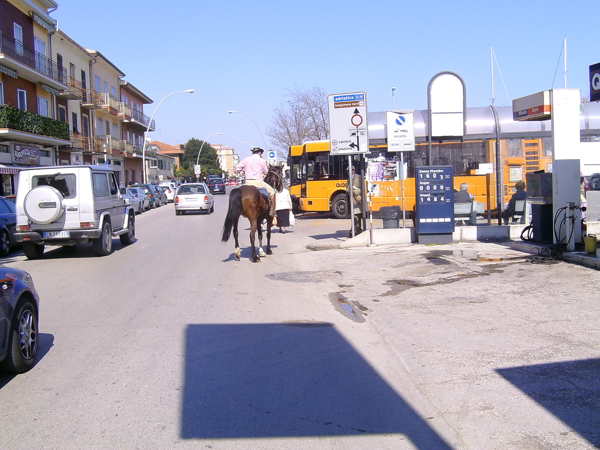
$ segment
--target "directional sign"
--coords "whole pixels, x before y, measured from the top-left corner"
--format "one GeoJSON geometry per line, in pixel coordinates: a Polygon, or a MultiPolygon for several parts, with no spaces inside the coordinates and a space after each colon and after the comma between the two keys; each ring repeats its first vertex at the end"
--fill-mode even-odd
{"type": "Polygon", "coordinates": [[[198,175],[202,174],[201,173],[201,166],[199,165],[194,165],[195,174],[198,175]]]}
{"type": "Polygon", "coordinates": [[[272,164],[276,163],[276,152],[272,150],[271,150],[267,152],[268,161],[271,165],[272,164]]]}
{"type": "Polygon", "coordinates": [[[330,132],[331,154],[357,154],[369,152],[368,145],[367,104],[367,96],[365,92],[355,92],[355,93],[328,95],[329,113],[329,124],[330,132]]]}
{"type": "Polygon", "coordinates": [[[387,134],[388,152],[415,151],[415,142],[413,120],[414,120],[412,111],[400,111],[396,112],[387,112],[387,134]]]}

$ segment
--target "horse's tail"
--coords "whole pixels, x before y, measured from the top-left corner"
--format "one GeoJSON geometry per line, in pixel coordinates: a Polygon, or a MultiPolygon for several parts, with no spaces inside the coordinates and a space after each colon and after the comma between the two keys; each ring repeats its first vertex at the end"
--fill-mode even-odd
{"type": "Polygon", "coordinates": [[[222,242],[226,242],[229,240],[231,232],[233,225],[239,218],[239,217],[243,212],[241,201],[241,191],[239,188],[235,188],[230,191],[229,200],[229,205],[222,231],[222,242]]]}

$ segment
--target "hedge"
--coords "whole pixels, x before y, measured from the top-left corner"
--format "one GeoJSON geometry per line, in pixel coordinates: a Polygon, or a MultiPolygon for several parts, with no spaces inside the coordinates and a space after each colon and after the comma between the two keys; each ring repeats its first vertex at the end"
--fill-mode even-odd
{"type": "Polygon", "coordinates": [[[68,123],[65,123],[36,114],[15,108],[8,105],[0,105],[0,128],[7,128],[15,130],[22,131],[45,136],[53,137],[69,141],[70,139],[68,123]]]}

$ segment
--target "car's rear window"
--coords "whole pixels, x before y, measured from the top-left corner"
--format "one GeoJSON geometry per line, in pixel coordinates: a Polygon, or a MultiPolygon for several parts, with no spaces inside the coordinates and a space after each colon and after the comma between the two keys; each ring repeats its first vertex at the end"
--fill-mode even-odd
{"type": "Polygon", "coordinates": [[[209,179],[209,183],[214,184],[224,184],[223,180],[219,178],[214,178],[210,180],[209,179]]]}
{"type": "Polygon", "coordinates": [[[191,185],[187,186],[182,186],[179,188],[178,195],[199,194],[206,194],[205,189],[203,185],[191,185]]]}
{"type": "Polygon", "coordinates": [[[51,186],[58,190],[64,198],[76,198],[76,174],[56,174],[54,175],[34,176],[32,179],[32,188],[39,186],[51,186]]]}
{"type": "Polygon", "coordinates": [[[131,195],[137,197],[138,195],[138,191],[134,189],[127,189],[127,192],[131,195]]]}

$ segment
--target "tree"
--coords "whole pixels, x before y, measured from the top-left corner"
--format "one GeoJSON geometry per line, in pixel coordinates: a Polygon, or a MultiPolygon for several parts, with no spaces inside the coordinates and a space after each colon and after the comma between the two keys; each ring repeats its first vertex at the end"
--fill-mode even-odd
{"type": "Polygon", "coordinates": [[[327,93],[321,88],[315,87],[308,89],[296,88],[292,90],[288,89],[287,100],[275,109],[271,124],[266,130],[266,134],[270,137],[280,156],[287,157],[288,147],[292,145],[297,145],[312,140],[323,140],[329,138],[329,126],[327,93]]]}
{"type": "Polygon", "coordinates": [[[195,177],[194,164],[195,166],[198,159],[198,164],[201,166],[201,176],[206,176],[212,174],[222,176],[223,172],[219,163],[216,150],[207,142],[203,144],[202,140],[191,138],[185,145],[185,149],[182,162],[182,166],[180,170],[178,170],[176,175],[179,177],[195,177]],[[198,157],[199,152],[200,154],[199,159],[198,157]]]}

